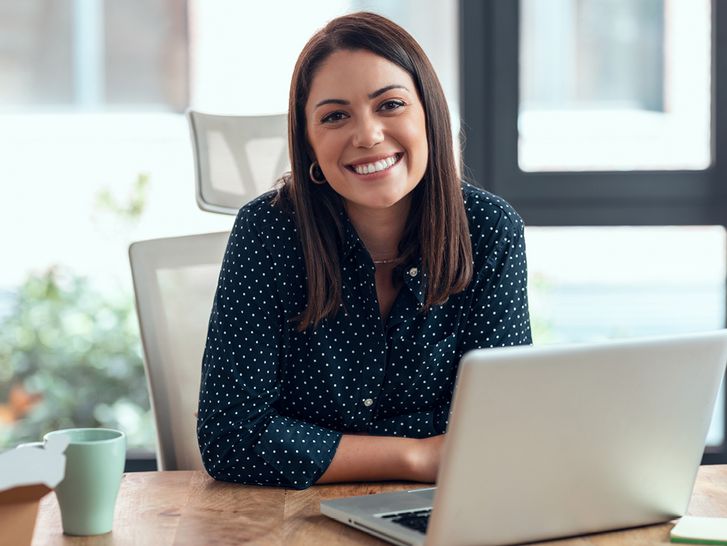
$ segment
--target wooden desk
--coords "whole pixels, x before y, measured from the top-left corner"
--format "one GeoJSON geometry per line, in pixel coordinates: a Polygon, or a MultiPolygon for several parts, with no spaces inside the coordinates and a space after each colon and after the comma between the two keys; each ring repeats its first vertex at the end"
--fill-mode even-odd
{"type": "MultiPolygon", "coordinates": [[[[385,544],[377,539],[321,515],[318,502],[322,499],[406,489],[413,485],[402,483],[334,485],[315,486],[304,491],[238,485],[214,481],[203,472],[178,471],[176,472],[125,473],[117,502],[113,533],[94,537],[66,537],[62,533],[59,509],[53,492],[42,500],[34,535],[33,546],[58,545],[194,545],[215,544],[314,545],[385,544]]],[[[693,515],[727,517],[727,465],[701,467],[689,511],[693,515]]],[[[597,545],[601,546],[629,544],[670,544],[668,535],[673,524],[668,523],[631,530],[605,533],[566,540],[548,542],[548,546],[569,545],[597,545]]]]}

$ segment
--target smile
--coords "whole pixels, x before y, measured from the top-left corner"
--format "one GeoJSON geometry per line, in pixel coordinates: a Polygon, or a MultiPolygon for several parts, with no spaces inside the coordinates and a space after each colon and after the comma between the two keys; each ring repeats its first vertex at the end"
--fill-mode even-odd
{"type": "Polygon", "coordinates": [[[402,153],[397,153],[388,157],[380,159],[374,162],[354,165],[348,165],[347,168],[359,175],[368,175],[388,170],[398,163],[403,155],[402,153]]]}

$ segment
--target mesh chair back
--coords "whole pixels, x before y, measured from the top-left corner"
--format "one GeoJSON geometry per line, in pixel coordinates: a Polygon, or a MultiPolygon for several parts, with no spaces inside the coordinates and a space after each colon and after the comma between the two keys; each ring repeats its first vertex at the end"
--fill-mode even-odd
{"type": "Polygon", "coordinates": [[[211,309],[229,232],[222,232],[136,242],[130,246],[129,253],[144,354],[144,363],[157,432],[157,461],[160,470],[190,470],[203,468],[197,442],[196,423],[202,359],[211,309]]]}
{"type": "Polygon", "coordinates": [[[260,116],[235,116],[206,114],[190,110],[187,114],[194,149],[197,203],[202,210],[235,215],[242,205],[273,187],[276,181],[289,167],[287,139],[287,114],[260,116]]]}

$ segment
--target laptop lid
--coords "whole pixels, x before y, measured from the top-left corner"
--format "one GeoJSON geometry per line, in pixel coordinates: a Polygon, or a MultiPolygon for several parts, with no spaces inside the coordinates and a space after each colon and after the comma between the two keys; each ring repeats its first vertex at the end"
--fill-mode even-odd
{"type": "Polygon", "coordinates": [[[662,522],[686,513],[727,357],[727,329],[714,332],[577,345],[498,348],[471,351],[461,360],[434,507],[425,542],[430,545],[510,544],[662,522]]]}

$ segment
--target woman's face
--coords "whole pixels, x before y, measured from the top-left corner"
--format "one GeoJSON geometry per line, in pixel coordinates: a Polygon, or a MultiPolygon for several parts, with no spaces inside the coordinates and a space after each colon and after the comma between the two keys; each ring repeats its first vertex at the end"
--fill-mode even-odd
{"type": "Polygon", "coordinates": [[[369,209],[389,208],[403,200],[420,182],[427,166],[428,154],[424,110],[411,77],[407,72],[395,64],[366,50],[342,50],[332,53],[319,67],[314,77],[305,109],[308,141],[329,185],[352,206],[369,209]]]}

